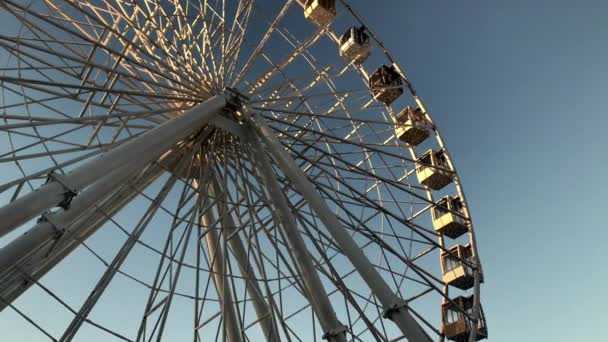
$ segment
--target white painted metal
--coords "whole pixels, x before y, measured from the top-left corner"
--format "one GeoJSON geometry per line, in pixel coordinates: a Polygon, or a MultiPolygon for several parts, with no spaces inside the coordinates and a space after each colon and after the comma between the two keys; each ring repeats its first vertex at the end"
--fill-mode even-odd
{"type": "Polygon", "coordinates": [[[211,173],[211,184],[209,189],[211,199],[217,196],[219,204],[219,214],[222,218],[222,227],[231,251],[235,258],[242,276],[248,279],[248,284],[247,291],[252,300],[257,317],[260,323],[267,342],[279,342],[280,338],[277,327],[273,319],[272,313],[269,305],[264,298],[257,281],[257,277],[253,268],[249,260],[247,251],[240,236],[237,231],[237,227],[233,219],[231,214],[227,212],[227,201],[225,193],[223,192],[215,175],[211,173]]]}
{"type": "MultiPolygon", "coordinates": [[[[104,224],[110,217],[127,204],[141,191],[158,177],[164,169],[156,165],[152,165],[143,172],[141,179],[128,181],[126,187],[112,190],[118,190],[105,198],[100,198],[97,204],[75,221],[70,224],[68,228],[63,234],[57,235],[55,230],[46,222],[42,225],[38,225],[27,233],[16,239],[0,250],[0,261],[4,267],[0,273],[0,295],[8,304],[17,298],[49,271],[58,264],[78,246],[81,240],[85,240],[104,224]],[[48,240],[49,236],[44,233],[51,233],[54,239],[48,240]],[[41,241],[48,241],[43,246],[37,243],[41,241]],[[33,237],[29,238],[30,232],[33,237]]],[[[172,154],[163,161],[169,165],[176,161],[176,154],[172,154]]],[[[6,307],[7,303],[3,302],[0,305],[0,312],[6,307]]],[[[58,212],[56,220],[64,221],[58,212]]]]}
{"type": "Polygon", "coordinates": [[[383,305],[387,317],[394,321],[409,340],[414,341],[433,341],[407,310],[407,304],[395,294],[369,261],[358,245],[344,229],[339,221],[301,169],[296,166],[281,144],[261,120],[251,118],[251,122],[273,156],[278,165],[319,217],[331,235],[357,270],[378,299],[383,305]]]}
{"type": "Polygon", "coordinates": [[[205,236],[209,261],[213,274],[214,282],[218,295],[224,323],[224,329],[228,342],[238,342],[242,341],[242,328],[234,307],[234,296],[229,285],[228,276],[226,270],[226,261],[222,247],[222,242],[218,236],[217,230],[219,225],[214,224],[216,221],[211,211],[207,210],[201,217],[205,236]]]}
{"type": "Polygon", "coordinates": [[[312,261],[313,260],[307,249],[287,204],[288,200],[282,191],[278,182],[274,176],[273,171],[255,133],[251,131],[249,142],[253,145],[254,151],[259,168],[259,174],[263,180],[268,191],[269,198],[287,238],[292,252],[297,263],[301,274],[302,279],[308,291],[308,299],[317,315],[326,337],[331,342],[346,342],[345,330],[344,326],[338,319],[323,285],[312,261]]]}
{"type": "Polygon", "coordinates": [[[38,189],[0,208],[0,237],[8,233],[42,212],[59,204],[67,191],[78,191],[91,184],[118,167],[126,165],[135,170],[140,169],[182,139],[202,128],[212,117],[220,112],[227,105],[227,98],[222,95],[217,95],[187,111],[173,120],[168,121],[143,135],[124,144],[76,168],[61,178],[63,183],[51,181],[38,189]]]}

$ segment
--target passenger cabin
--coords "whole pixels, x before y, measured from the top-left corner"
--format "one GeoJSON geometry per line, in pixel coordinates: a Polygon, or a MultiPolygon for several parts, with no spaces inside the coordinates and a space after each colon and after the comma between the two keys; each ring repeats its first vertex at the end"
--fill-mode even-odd
{"type": "Polygon", "coordinates": [[[426,119],[422,110],[418,107],[414,108],[407,106],[402,112],[397,115],[396,119],[397,123],[396,130],[396,135],[400,140],[413,147],[418,145],[430,136],[429,135],[430,124],[426,119]]]}
{"type": "Polygon", "coordinates": [[[432,208],[431,213],[433,225],[436,232],[444,236],[455,239],[468,232],[468,225],[467,220],[463,217],[464,213],[463,203],[458,195],[455,197],[447,196],[442,199],[432,208]]]}
{"type": "Polygon", "coordinates": [[[308,0],[306,3],[304,13],[306,19],[312,22],[321,27],[326,27],[332,22],[336,15],[336,0],[308,0]]]}
{"type": "MultiPolygon", "coordinates": [[[[473,269],[462,261],[468,262],[472,262],[472,255],[473,255],[471,246],[468,244],[464,246],[458,244],[449,249],[449,252],[442,252],[441,257],[441,263],[444,283],[462,290],[467,290],[473,287],[474,283],[473,269]]],[[[480,273],[480,282],[483,282],[483,274],[480,273]]]]}
{"type": "Polygon", "coordinates": [[[444,152],[440,150],[438,151],[429,150],[419,157],[416,163],[416,172],[419,182],[431,189],[436,190],[440,190],[453,180],[453,173],[450,169],[444,152]]]}
{"type": "Polygon", "coordinates": [[[363,26],[359,28],[353,26],[340,37],[340,55],[351,63],[358,65],[364,62],[368,58],[371,53],[371,43],[369,35],[365,31],[365,27],[363,26]]]}
{"type": "Polygon", "coordinates": [[[402,80],[399,74],[395,70],[392,66],[381,65],[369,78],[369,87],[374,98],[382,102],[386,105],[390,105],[394,101],[403,94],[402,80]]]}
{"type": "MultiPolygon", "coordinates": [[[[465,297],[460,296],[442,305],[443,323],[443,333],[448,340],[459,342],[467,342],[471,333],[473,321],[468,317],[473,315],[473,304],[474,296],[465,297]],[[465,311],[469,316],[464,315],[465,311]]],[[[480,305],[477,333],[475,337],[475,341],[486,339],[488,335],[487,331],[487,327],[483,310],[480,305]]]]}

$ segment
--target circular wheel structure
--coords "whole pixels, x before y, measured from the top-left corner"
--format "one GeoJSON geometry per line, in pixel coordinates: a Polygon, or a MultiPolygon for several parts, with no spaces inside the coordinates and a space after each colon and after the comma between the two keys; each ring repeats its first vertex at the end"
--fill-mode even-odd
{"type": "Polygon", "coordinates": [[[434,123],[402,69],[360,15],[345,1],[314,0],[258,1],[251,0],[159,1],[4,0],[0,3],[2,27],[0,38],[0,243],[0,325],[4,339],[12,341],[238,341],[472,341],[487,338],[487,329],[479,301],[482,275],[468,208],[453,163],[434,123]]]}

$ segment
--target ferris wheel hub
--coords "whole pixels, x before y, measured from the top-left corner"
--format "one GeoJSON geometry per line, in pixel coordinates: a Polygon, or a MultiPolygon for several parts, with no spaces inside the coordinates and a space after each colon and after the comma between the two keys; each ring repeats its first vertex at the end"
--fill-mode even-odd
{"type": "Polygon", "coordinates": [[[235,88],[227,87],[224,90],[224,95],[226,98],[227,103],[225,108],[230,111],[234,112],[238,112],[243,110],[248,104],[250,100],[249,98],[235,88]]]}

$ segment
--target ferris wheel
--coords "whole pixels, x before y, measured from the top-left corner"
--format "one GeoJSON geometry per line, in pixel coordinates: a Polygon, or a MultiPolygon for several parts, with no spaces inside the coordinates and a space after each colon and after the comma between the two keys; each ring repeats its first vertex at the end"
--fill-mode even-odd
{"type": "Polygon", "coordinates": [[[486,322],[480,303],[480,283],[484,282],[471,217],[456,170],[435,124],[401,67],[359,13],[345,1],[161,0],[3,0],[0,4],[0,120],[0,327],[6,340],[51,341],[375,341],[475,341],[487,338],[486,322]]]}

